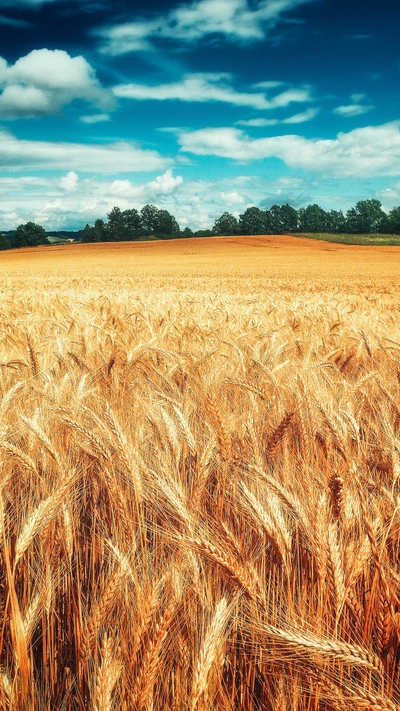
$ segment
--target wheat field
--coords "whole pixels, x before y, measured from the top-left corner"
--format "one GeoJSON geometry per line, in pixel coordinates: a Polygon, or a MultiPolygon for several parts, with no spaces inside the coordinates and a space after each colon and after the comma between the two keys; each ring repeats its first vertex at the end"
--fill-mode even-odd
{"type": "Polygon", "coordinates": [[[394,711],[400,707],[400,316],[399,283],[400,249],[346,247],[289,239],[234,238],[162,244],[47,248],[2,255],[0,267],[1,632],[0,709],[11,711],[336,711],[351,709],[394,711]]]}

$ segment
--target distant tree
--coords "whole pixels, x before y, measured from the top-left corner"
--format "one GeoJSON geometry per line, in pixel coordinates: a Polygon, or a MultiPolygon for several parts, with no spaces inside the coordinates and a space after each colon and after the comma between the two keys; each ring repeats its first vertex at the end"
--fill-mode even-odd
{"type": "Polygon", "coordinates": [[[20,224],[14,233],[14,245],[16,248],[51,244],[47,238],[46,233],[43,227],[33,222],[28,222],[25,224],[20,224]]]}
{"type": "Polygon", "coordinates": [[[141,231],[142,223],[141,217],[139,213],[135,208],[125,210],[122,214],[124,226],[123,227],[125,238],[129,240],[134,240],[139,239],[141,231]]]}
{"type": "Polygon", "coordinates": [[[244,213],[239,216],[239,234],[246,235],[266,234],[266,225],[265,212],[257,207],[251,207],[246,209],[244,213]]]}
{"type": "Polygon", "coordinates": [[[382,209],[382,205],[380,201],[376,199],[368,199],[357,202],[355,207],[348,210],[347,213],[347,230],[351,233],[368,233],[379,232],[381,224],[385,217],[385,213],[382,209]]]}
{"type": "Polygon", "coordinates": [[[341,234],[346,233],[347,229],[347,223],[346,218],[344,214],[341,210],[335,210],[331,209],[327,215],[327,225],[330,232],[337,234],[341,234]]]}
{"type": "Polygon", "coordinates": [[[96,241],[95,236],[95,229],[94,227],[89,225],[87,223],[82,231],[82,234],[81,239],[83,243],[91,243],[96,241]]]}
{"type": "Polygon", "coordinates": [[[96,219],[94,226],[94,233],[95,237],[94,241],[97,242],[101,242],[106,241],[107,236],[106,233],[106,225],[104,220],[102,219],[96,219]]]}
{"type": "Polygon", "coordinates": [[[389,213],[387,217],[387,224],[388,228],[387,231],[391,234],[400,234],[400,206],[399,206],[392,209],[389,213]]]}
{"type": "Polygon", "coordinates": [[[156,236],[161,237],[165,237],[170,238],[179,236],[180,230],[179,226],[174,216],[170,214],[167,210],[163,209],[159,209],[157,212],[154,232],[156,236]]]}
{"type": "Polygon", "coordinates": [[[283,232],[296,232],[298,229],[298,213],[296,209],[287,203],[281,206],[281,221],[283,232]]]}
{"type": "Polygon", "coordinates": [[[126,225],[123,213],[120,208],[116,206],[110,212],[107,216],[108,220],[105,231],[107,241],[123,241],[127,239],[126,225]]]}
{"type": "Polygon", "coordinates": [[[142,209],[140,214],[141,216],[141,226],[143,231],[148,234],[155,234],[158,226],[159,214],[159,209],[155,206],[150,204],[146,204],[142,209]]]}
{"type": "Polygon", "coordinates": [[[216,219],[212,230],[214,234],[219,235],[224,235],[229,236],[238,234],[239,225],[236,217],[228,212],[224,212],[220,217],[216,219]]]}
{"type": "Polygon", "coordinates": [[[188,237],[192,237],[194,233],[193,233],[192,229],[188,226],[186,226],[182,232],[182,236],[188,238],[188,237]]]}
{"type": "Polygon", "coordinates": [[[194,232],[194,236],[197,237],[207,237],[214,236],[214,234],[212,230],[208,229],[202,229],[194,232]]]}
{"type": "Polygon", "coordinates": [[[296,232],[298,225],[298,214],[296,209],[287,203],[281,206],[276,204],[271,207],[266,216],[266,222],[268,225],[268,231],[272,234],[282,234],[286,232],[296,232]]]}
{"type": "Polygon", "coordinates": [[[8,240],[6,236],[0,233],[0,251],[11,249],[11,244],[9,240],[8,240]]]}
{"type": "Polygon", "coordinates": [[[311,233],[326,232],[329,228],[329,220],[327,212],[317,204],[307,205],[307,208],[300,208],[298,212],[299,224],[299,232],[311,233]]]}

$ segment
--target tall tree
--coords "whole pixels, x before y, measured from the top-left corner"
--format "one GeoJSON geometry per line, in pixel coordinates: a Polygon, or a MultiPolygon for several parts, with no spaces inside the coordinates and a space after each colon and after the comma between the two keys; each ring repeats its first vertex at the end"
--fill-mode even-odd
{"type": "Polygon", "coordinates": [[[155,206],[150,204],[146,204],[142,209],[140,214],[141,216],[141,226],[145,233],[151,234],[155,234],[158,226],[159,214],[159,209],[155,206]]]}
{"type": "Polygon", "coordinates": [[[400,234],[400,206],[394,208],[389,212],[388,219],[388,232],[392,234],[400,234]]]}
{"type": "Polygon", "coordinates": [[[156,236],[164,237],[175,237],[179,236],[180,230],[179,226],[174,216],[170,214],[167,210],[163,209],[159,209],[158,211],[156,223],[154,233],[155,231],[156,236]]]}
{"type": "Polygon", "coordinates": [[[122,214],[123,215],[124,227],[124,232],[127,240],[134,240],[139,239],[142,225],[141,217],[139,213],[135,208],[125,210],[122,214]]]}
{"type": "Polygon", "coordinates": [[[380,201],[376,199],[368,199],[366,200],[358,201],[355,207],[347,211],[347,228],[350,233],[368,233],[379,232],[381,224],[385,217],[385,213],[382,209],[382,205],[380,201]]]}
{"type": "Polygon", "coordinates": [[[25,224],[20,224],[14,233],[14,243],[15,247],[23,247],[43,245],[50,244],[43,227],[33,222],[28,222],[25,224]]]}
{"type": "Polygon", "coordinates": [[[1,251],[11,249],[11,244],[7,237],[1,233],[0,234],[0,249],[1,251]]]}
{"type": "Polygon", "coordinates": [[[324,232],[328,231],[329,220],[327,212],[317,204],[307,205],[307,208],[300,208],[298,212],[299,224],[299,231],[307,233],[307,232],[312,233],[324,232]]]}
{"type": "Polygon", "coordinates": [[[245,210],[245,212],[239,216],[239,233],[243,235],[249,235],[266,234],[266,220],[264,211],[257,207],[250,207],[245,210]]]}
{"type": "Polygon", "coordinates": [[[269,213],[269,217],[271,232],[277,234],[282,234],[286,232],[296,232],[298,225],[298,214],[296,209],[287,203],[281,206],[276,204],[272,206],[268,212],[269,213]]]}
{"type": "Polygon", "coordinates": [[[347,229],[347,223],[346,218],[342,210],[337,210],[331,209],[327,215],[327,225],[330,232],[337,234],[346,233],[347,229]]]}
{"type": "Polygon", "coordinates": [[[124,218],[123,213],[119,207],[115,206],[110,212],[107,216],[108,220],[106,228],[107,241],[123,241],[127,238],[125,222],[124,218]]]}
{"type": "Polygon", "coordinates": [[[236,217],[232,214],[228,212],[224,212],[219,218],[215,220],[213,227],[213,233],[217,235],[224,235],[229,236],[238,234],[239,225],[236,217]]]}

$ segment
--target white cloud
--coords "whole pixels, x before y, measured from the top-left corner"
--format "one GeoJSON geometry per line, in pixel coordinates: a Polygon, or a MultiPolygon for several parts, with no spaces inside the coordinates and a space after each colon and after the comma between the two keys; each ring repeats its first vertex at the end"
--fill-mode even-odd
{"type": "Polygon", "coordinates": [[[271,80],[272,81],[264,81],[253,84],[253,88],[258,89],[267,89],[276,88],[283,85],[283,82],[279,81],[275,81],[271,80]]]}
{"type": "Polygon", "coordinates": [[[163,174],[159,176],[154,180],[142,185],[138,185],[134,184],[128,180],[117,180],[113,181],[106,191],[106,195],[113,196],[113,197],[124,201],[133,199],[137,201],[145,203],[149,200],[155,199],[161,196],[172,195],[179,187],[184,182],[181,176],[174,177],[170,168],[163,174]]]}
{"type": "Polygon", "coordinates": [[[72,57],[63,50],[40,49],[32,51],[27,55],[17,60],[14,65],[9,66],[4,59],[0,57],[0,87],[4,88],[0,96],[0,118],[7,119],[42,116],[47,114],[56,113],[75,99],[82,99],[103,109],[112,108],[114,101],[112,94],[101,86],[92,67],[82,56],[72,57]]]}
{"type": "Polygon", "coordinates": [[[121,85],[114,87],[113,92],[118,97],[139,100],[178,100],[188,102],[207,102],[214,101],[223,102],[239,106],[248,106],[261,110],[268,110],[285,107],[292,103],[301,103],[313,101],[309,88],[288,89],[269,99],[264,92],[253,93],[237,91],[232,85],[232,74],[198,73],[185,75],[181,81],[168,84],[154,85],[133,84],[121,85]]]}
{"type": "Polygon", "coordinates": [[[60,181],[60,185],[62,189],[67,192],[73,192],[77,188],[79,181],[78,174],[74,171],[70,171],[67,175],[62,177],[60,181]]]}
{"type": "Polygon", "coordinates": [[[272,119],[256,118],[258,119],[242,120],[238,120],[235,124],[250,127],[265,127],[272,126],[276,125],[280,123],[278,119],[272,119]]]}
{"type": "Polygon", "coordinates": [[[50,142],[18,139],[11,132],[0,128],[0,164],[4,170],[19,170],[24,169],[47,170],[57,169],[110,174],[115,173],[125,173],[146,172],[166,168],[170,162],[154,150],[143,150],[133,142],[123,141],[102,145],[65,142],[50,142]]]}
{"type": "Polygon", "coordinates": [[[365,94],[354,94],[350,97],[352,102],[351,104],[339,106],[334,109],[334,113],[341,116],[346,117],[352,117],[364,114],[374,109],[373,105],[364,104],[360,103],[365,99],[365,94]]]}
{"type": "Polygon", "coordinates": [[[298,135],[286,135],[257,139],[252,139],[241,130],[232,128],[206,129],[180,134],[179,139],[181,150],[198,155],[213,155],[240,161],[250,161],[272,157],[280,158],[290,167],[311,171],[316,171],[339,177],[368,177],[400,175],[400,120],[386,124],[356,129],[348,133],[339,133],[335,139],[307,139],[298,135]]]}
{"type": "Polygon", "coordinates": [[[240,120],[235,123],[238,125],[249,127],[266,127],[281,124],[297,124],[306,122],[313,119],[319,112],[319,108],[311,108],[303,112],[291,116],[283,120],[273,119],[267,119],[261,118],[246,120],[240,120]]]}
{"type": "MultiPolygon", "coordinates": [[[[36,178],[23,176],[16,178],[0,178],[0,196],[2,203],[7,203],[7,212],[0,211],[0,229],[13,229],[16,225],[29,220],[35,221],[49,229],[80,229],[88,222],[93,223],[99,217],[106,218],[107,213],[116,205],[123,209],[134,207],[140,209],[145,203],[154,203],[175,212],[175,194],[183,187],[183,180],[181,176],[174,177],[170,169],[149,182],[136,184],[128,180],[99,180],[95,178],[82,178],[72,170],[58,181],[50,178],[36,178]]],[[[186,207],[187,195],[182,199],[186,207]]]]}
{"type": "Polygon", "coordinates": [[[400,181],[397,181],[388,187],[384,189],[377,193],[377,197],[381,200],[384,210],[391,210],[392,208],[400,206],[400,181]]]}
{"type": "Polygon", "coordinates": [[[107,122],[111,120],[111,118],[109,114],[105,113],[89,115],[84,115],[80,117],[80,121],[86,124],[94,124],[102,122],[107,122]]]}
{"type": "Polygon", "coordinates": [[[283,120],[282,123],[287,124],[297,124],[306,122],[311,120],[316,117],[319,112],[319,108],[311,108],[305,111],[294,115],[283,120]]]}
{"type": "Polygon", "coordinates": [[[232,191],[226,192],[220,191],[220,197],[222,201],[227,207],[231,208],[236,206],[240,207],[246,203],[246,198],[242,194],[237,191],[232,191]]]}
{"type": "Polygon", "coordinates": [[[119,55],[129,52],[147,50],[151,48],[151,42],[158,38],[167,39],[189,44],[209,36],[218,35],[232,41],[245,43],[262,41],[280,23],[285,21],[287,14],[301,6],[317,0],[257,0],[253,3],[249,0],[196,0],[189,3],[182,3],[165,14],[156,16],[149,19],[143,18],[131,22],[103,28],[97,32],[103,39],[102,52],[114,55],[119,55]]]}

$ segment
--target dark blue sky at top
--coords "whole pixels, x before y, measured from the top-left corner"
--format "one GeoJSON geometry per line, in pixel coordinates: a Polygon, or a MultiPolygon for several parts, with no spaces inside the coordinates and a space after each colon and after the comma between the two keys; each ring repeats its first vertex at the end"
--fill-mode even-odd
{"type": "MultiPolygon", "coordinates": [[[[205,226],[226,209],[237,214],[249,205],[288,200],[297,206],[315,200],[327,207],[347,207],[359,198],[378,196],[386,209],[400,203],[399,83],[400,78],[399,3],[388,0],[373,2],[330,0],[293,0],[293,6],[280,14],[273,25],[262,24],[262,36],[245,41],[234,33],[209,32],[187,41],[181,36],[148,35],[148,46],[118,53],[105,50],[104,30],[142,21],[163,23],[178,8],[202,8],[208,0],[170,1],[58,2],[0,0],[0,55],[7,63],[0,98],[0,143],[12,135],[10,152],[0,152],[0,228],[22,219],[34,218],[50,227],[78,227],[98,216],[104,216],[114,203],[123,207],[151,201],[174,211],[182,225],[193,219],[197,226],[205,226]],[[28,69],[13,71],[13,65],[34,50],[63,50],[71,58],[82,57],[105,95],[98,99],[94,87],[75,78],[77,90],[67,89],[47,88],[46,79],[27,78],[28,69]],[[233,100],[211,98],[206,85],[201,101],[170,97],[139,99],[137,86],[156,88],[183,83],[187,75],[200,75],[213,85],[232,88],[233,100]],[[244,103],[236,95],[264,93],[267,101],[289,90],[309,93],[305,100],[291,100],[267,109],[244,103]],[[132,164],[115,159],[122,141],[132,148],[132,164]],[[38,103],[31,116],[26,104],[27,90],[38,103]],[[257,89],[258,82],[276,82],[275,88],[257,89]],[[132,96],[126,96],[130,84],[136,85],[132,96]],[[73,154],[65,143],[76,143],[73,154]],[[210,78],[225,73],[225,79],[210,78]],[[47,110],[42,103],[49,98],[47,110]]],[[[241,0],[250,14],[269,4],[267,0],[241,0]]]]}

